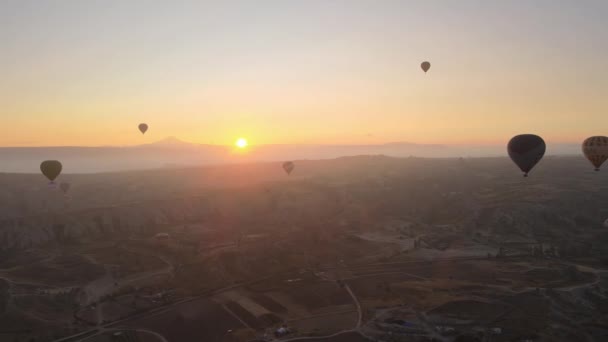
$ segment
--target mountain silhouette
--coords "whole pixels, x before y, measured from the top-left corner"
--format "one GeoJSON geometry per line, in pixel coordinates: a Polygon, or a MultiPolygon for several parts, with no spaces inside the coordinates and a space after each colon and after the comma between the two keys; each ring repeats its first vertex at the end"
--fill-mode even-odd
{"type": "MultiPolygon", "coordinates": [[[[251,145],[242,153],[234,153],[235,147],[229,146],[190,143],[175,137],[168,137],[159,141],[143,145],[116,147],[66,147],[0,147],[0,172],[12,172],[39,173],[39,166],[42,160],[60,160],[64,166],[64,173],[83,173],[177,167],[250,162],[264,162],[309,159],[328,159],[346,156],[369,155],[383,155],[395,157],[406,157],[410,156],[436,158],[480,157],[491,156],[506,156],[506,148],[500,145],[461,145],[419,144],[408,142],[394,142],[383,144],[356,145],[286,144],[251,145]]],[[[580,154],[579,144],[549,144],[547,149],[549,155],[580,154]]]]}

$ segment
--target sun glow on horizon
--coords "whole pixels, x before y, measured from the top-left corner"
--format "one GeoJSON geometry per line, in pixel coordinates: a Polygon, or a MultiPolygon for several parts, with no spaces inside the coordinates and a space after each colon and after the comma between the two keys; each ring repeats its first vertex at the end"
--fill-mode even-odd
{"type": "Polygon", "coordinates": [[[248,146],[248,143],[246,139],[244,138],[239,138],[235,143],[235,144],[237,147],[242,149],[248,146]]]}

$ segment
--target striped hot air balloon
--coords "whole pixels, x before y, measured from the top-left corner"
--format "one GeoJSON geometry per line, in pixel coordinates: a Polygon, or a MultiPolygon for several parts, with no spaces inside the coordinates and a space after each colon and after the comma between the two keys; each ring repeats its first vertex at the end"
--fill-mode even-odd
{"type": "Polygon", "coordinates": [[[584,140],[582,144],[582,149],[583,153],[588,160],[592,163],[596,171],[600,171],[599,170],[601,166],[608,158],[608,137],[602,136],[593,136],[584,140]]]}

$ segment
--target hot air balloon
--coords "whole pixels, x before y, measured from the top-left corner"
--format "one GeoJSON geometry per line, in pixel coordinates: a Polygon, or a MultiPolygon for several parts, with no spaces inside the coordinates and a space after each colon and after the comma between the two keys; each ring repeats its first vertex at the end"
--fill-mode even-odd
{"type": "Polygon", "coordinates": [[[425,73],[429,70],[431,66],[430,62],[426,61],[425,61],[421,63],[421,67],[422,69],[425,73]]]}
{"type": "Polygon", "coordinates": [[[44,175],[50,180],[50,184],[54,184],[54,180],[58,177],[62,170],[62,165],[59,161],[53,160],[48,160],[41,163],[40,168],[43,174],[44,175]]]}
{"type": "Polygon", "coordinates": [[[291,172],[292,172],[295,167],[294,163],[290,161],[283,163],[283,168],[287,173],[289,176],[291,172]]]}
{"type": "Polygon", "coordinates": [[[61,187],[59,188],[63,191],[64,195],[65,193],[66,195],[69,190],[71,186],[70,183],[62,182],[59,187],[61,187]]]}
{"type": "Polygon", "coordinates": [[[602,136],[593,136],[588,138],[584,141],[582,145],[582,149],[583,153],[588,160],[594,165],[596,171],[599,171],[600,167],[608,158],[608,137],[602,136]]]}
{"type": "Polygon", "coordinates": [[[528,177],[528,173],[542,158],[546,150],[546,146],[544,140],[539,136],[531,134],[525,134],[521,135],[517,135],[510,140],[508,144],[508,154],[513,161],[524,173],[524,177],[528,177]]]}
{"type": "Polygon", "coordinates": [[[144,134],[145,134],[148,129],[148,125],[144,123],[140,123],[138,127],[141,133],[144,134]]]}

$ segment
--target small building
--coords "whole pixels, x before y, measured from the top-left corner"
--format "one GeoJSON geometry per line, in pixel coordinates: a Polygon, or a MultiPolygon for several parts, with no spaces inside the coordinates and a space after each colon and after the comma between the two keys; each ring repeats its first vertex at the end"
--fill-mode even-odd
{"type": "Polygon", "coordinates": [[[167,233],[159,233],[155,235],[155,241],[158,246],[168,246],[169,244],[170,239],[170,235],[167,233]]]}
{"type": "Polygon", "coordinates": [[[286,335],[290,333],[291,333],[290,329],[284,326],[283,326],[279,328],[275,331],[275,336],[277,337],[281,337],[286,335]]]}
{"type": "Polygon", "coordinates": [[[491,329],[491,333],[495,335],[501,335],[502,333],[502,328],[498,327],[495,327],[491,329]]]}
{"type": "Polygon", "coordinates": [[[448,326],[437,326],[435,327],[436,331],[437,331],[442,334],[448,334],[453,333],[455,332],[455,328],[448,326]]]}

